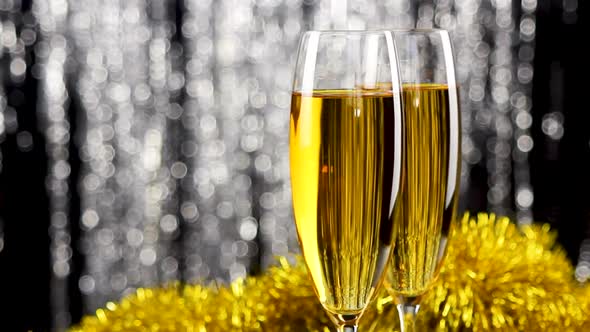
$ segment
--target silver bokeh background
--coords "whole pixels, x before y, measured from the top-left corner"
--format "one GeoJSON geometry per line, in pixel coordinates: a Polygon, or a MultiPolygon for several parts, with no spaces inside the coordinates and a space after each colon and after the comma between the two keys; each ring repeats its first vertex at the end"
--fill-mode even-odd
{"type": "MultiPolygon", "coordinates": [[[[0,43],[3,57],[9,57],[9,79],[22,82],[28,67],[24,49],[34,47],[35,65],[30,70],[39,81],[38,116],[46,138],[49,167],[47,185],[51,208],[52,312],[58,328],[69,325],[67,288],[73,248],[83,251],[85,269],[78,283],[87,313],[140,287],[181,279],[190,282],[213,280],[228,281],[261,270],[274,262],[274,256],[298,252],[291,207],[288,156],[288,113],[294,61],[300,34],[309,29],[350,29],[436,27],[450,30],[454,42],[463,118],[463,189],[469,188],[470,168],[486,156],[489,183],[488,208],[498,213],[515,215],[519,223],[530,223],[534,194],[529,182],[528,154],[535,144],[529,132],[533,118],[530,114],[537,0],[455,0],[421,1],[397,0],[188,0],[182,1],[160,0],[36,0],[30,13],[20,12],[20,1],[1,1],[0,43]],[[71,167],[68,163],[68,147],[74,144],[82,162],[79,179],[70,179],[71,167]],[[80,221],[69,217],[69,197],[77,192],[81,200],[80,221]],[[77,104],[77,130],[72,133],[68,115],[77,104]],[[79,243],[72,243],[70,229],[79,226],[83,235],[79,243]]],[[[0,136],[18,132],[17,142],[26,148],[31,136],[19,131],[14,109],[7,106],[0,86],[0,136]]],[[[549,139],[558,140],[563,136],[563,116],[558,111],[543,118],[543,130],[549,139]]]]}

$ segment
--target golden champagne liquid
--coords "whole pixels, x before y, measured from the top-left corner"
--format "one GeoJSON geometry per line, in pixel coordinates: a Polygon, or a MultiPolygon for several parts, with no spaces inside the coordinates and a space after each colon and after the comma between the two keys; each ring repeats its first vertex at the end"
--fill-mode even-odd
{"type": "Polygon", "coordinates": [[[456,102],[450,103],[447,85],[421,84],[419,85],[403,85],[403,90],[405,141],[403,150],[400,191],[394,207],[394,241],[386,285],[389,291],[405,297],[415,297],[423,294],[437,277],[443,256],[450,226],[455,217],[460,165],[460,135],[459,116],[456,102]]]}
{"type": "Polygon", "coordinates": [[[290,129],[290,163],[294,211],[298,234],[304,258],[320,301],[325,308],[334,314],[345,315],[357,315],[362,313],[382,279],[391,247],[392,224],[391,213],[392,187],[394,162],[393,155],[395,140],[393,94],[387,91],[345,90],[318,90],[309,95],[294,93],[292,99],[290,129]]]}

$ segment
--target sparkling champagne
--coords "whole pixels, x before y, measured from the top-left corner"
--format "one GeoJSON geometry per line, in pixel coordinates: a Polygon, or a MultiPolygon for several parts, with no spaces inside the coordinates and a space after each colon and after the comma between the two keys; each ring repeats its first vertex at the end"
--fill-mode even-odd
{"type": "MultiPolygon", "coordinates": [[[[399,182],[400,160],[394,160],[394,151],[401,148],[400,133],[396,139],[393,95],[391,91],[377,90],[317,90],[308,95],[293,93],[290,124],[290,162],[294,210],[298,234],[304,257],[320,301],[327,310],[335,314],[348,315],[360,314],[381,282],[390,252],[392,237],[392,221],[391,214],[399,182]],[[397,180],[393,171],[397,163],[397,180]]],[[[398,133],[402,131],[399,123],[398,133]]]]}
{"type": "Polygon", "coordinates": [[[400,192],[396,200],[393,215],[394,224],[393,228],[394,238],[392,252],[386,285],[389,290],[403,296],[412,298],[423,294],[433,282],[438,273],[450,226],[455,214],[458,191],[458,178],[460,163],[460,141],[458,109],[449,110],[457,104],[449,102],[449,92],[446,85],[435,84],[403,85],[404,118],[405,124],[405,139],[403,151],[400,192]]]}

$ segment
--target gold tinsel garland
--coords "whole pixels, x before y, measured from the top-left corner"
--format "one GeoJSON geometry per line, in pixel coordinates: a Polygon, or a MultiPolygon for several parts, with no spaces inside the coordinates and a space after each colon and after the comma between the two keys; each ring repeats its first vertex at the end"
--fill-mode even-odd
{"type": "MultiPolygon", "coordinates": [[[[419,330],[432,331],[590,331],[590,288],[578,286],[573,277],[573,268],[562,249],[556,246],[554,234],[547,225],[518,227],[505,218],[496,219],[494,215],[480,214],[475,218],[464,217],[456,226],[452,234],[445,263],[438,281],[424,299],[418,318],[419,330]]],[[[95,314],[84,318],[79,326],[71,328],[71,332],[133,331],[333,331],[332,326],[315,297],[304,266],[301,262],[292,267],[283,257],[279,266],[271,268],[263,275],[233,282],[229,287],[176,284],[161,288],[141,289],[117,303],[109,303],[95,314]]],[[[364,332],[394,331],[398,324],[397,312],[390,298],[384,294],[364,313],[359,330],[364,332]]]]}

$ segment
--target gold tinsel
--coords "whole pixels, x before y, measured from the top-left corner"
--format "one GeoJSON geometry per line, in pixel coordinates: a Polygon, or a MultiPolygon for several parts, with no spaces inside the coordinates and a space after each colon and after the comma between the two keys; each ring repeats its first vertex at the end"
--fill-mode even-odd
{"type": "MultiPolygon", "coordinates": [[[[475,218],[464,217],[456,226],[452,234],[445,263],[437,282],[423,300],[417,321],[422,331],[497,331],[590,331],[590,288],[579,286],[573,279],[573,268],[562,249],[556,246],[554,234],[547,225],[518,227],[505,218],[496,219],[494,215],[480,214],[475,218]]],[[[263,275],[233,282],[229,287],[217,287],[210,285],[184,285],[176,284],[161,288],[141,289],[117,303],[109,303],[95,314],[84,318],[79,326],[71,328],[71,332],[112,331],[321,331],[333,331],[332,326],[315,297],[304,266],[301,262],[293,266],[282,257],[279,266],[270,269],[263,275]]],[[[363,316],[359,330],[364,332],[393,331],[398,327],[397,312],[390,298],[383,293],[363,316]]]]}

